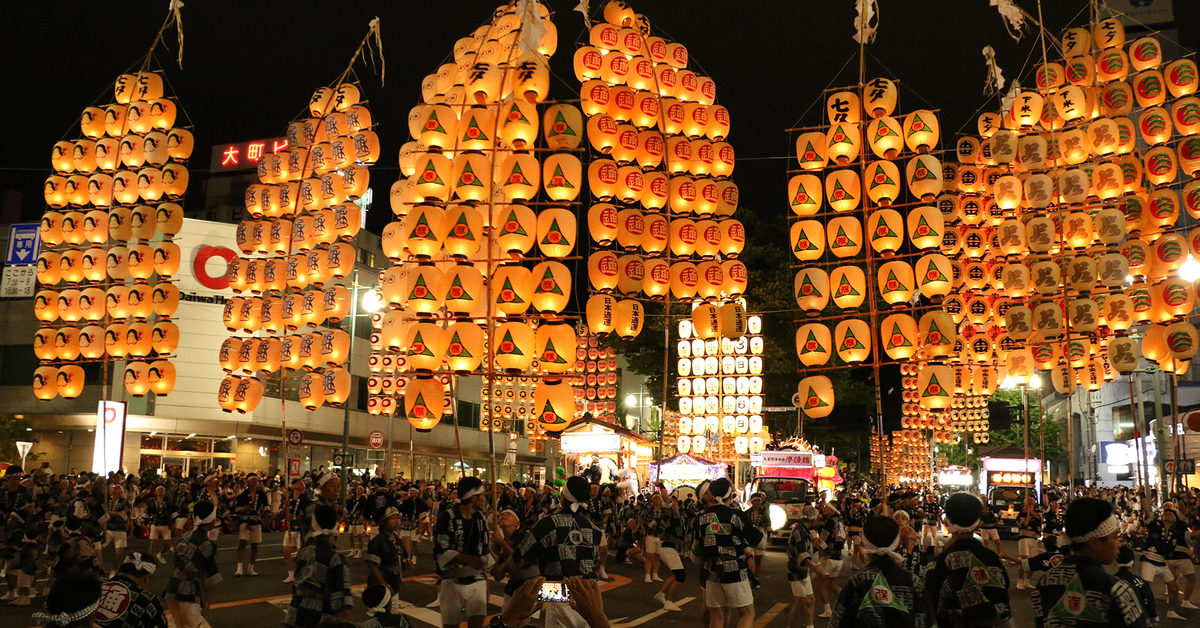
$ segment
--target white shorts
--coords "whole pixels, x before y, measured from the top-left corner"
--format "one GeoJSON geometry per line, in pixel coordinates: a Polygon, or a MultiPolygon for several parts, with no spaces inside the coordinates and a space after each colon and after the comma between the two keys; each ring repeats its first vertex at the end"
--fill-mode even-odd
{"type": "Polygon", "coordinates": [[[1161,576],[1166,583],[1173,582],[1175,578],[1167,566],[1159,566],[1147,561],[1142,562],[1141,576],[1146,582],[1152,584],[1157,576],[1161,576]]]}
{"type": "Polygon", "coordinates": [[[671,571],[684,569],[681,559],[677,550],[673,548],[664,547],[660,549],[660,559],[662,563],[666,565],[671,571]]]}
{"type": "Polygon", "coordinates": [[[661,538],[654,536],[647,535],[645,538],[645,551],[649,554],[659,554],[662,549],[662,543],[661,538]]]}
{"type": "Polygon", "coordinates": [[[990,540],[999,540],[998,529],[996,528],[980,528],[979,532],[981,539],[985,541],[990,540]]]}
{"type": "Polygon", "coordinates": [[[843,560],[836,560],[824,557],[819,560],[819,566],[824,573],[825,577],[832,578],[836,577],[840,574],[843,564],[843,560]]]}
{"type": "Polygon", "coordinates": [[[1195,567],[1190,559],[1175,559],[1173,560],[1167,560],[1167,567],[1172,572],[1182,576],[1193,575],[1196,573],[1195,567]]]}
{"type": "Polygon", "coordinates": [[[487,588],[486,581],[482,580],[466,585],[460,585],[451,580],[442,580],[439,586],[439,601],[442,626],[451,625],[456,626],[467,621],[471,617],[482,617],[487,615],[487,588]]]}
{"type": "Polygon", "coordinates": [[[245,523],[241,523],[239,526],[239,540],[244,540],[254,544],[258,544],[262,542],[262,525],[252,525],[245,523]]]}
{"type": "Polygon", "coordinates": [[[127,531],[110,531],[106,531],[105,540],[102,547],[107,547],[111,542],[117,550],[128,547],[127,531]]]}
{"type": "Polygon", "coordinates": [[[299,548],[301,545],[300,533],[297,531],[285,531],[282,544],[285,547],[299,548]]]}
{"type": "Polygon", "coordinates": [[[418,527],[408,531],[408,537],[414,542],[420,541],[421,533],[418,527]]]}
{"type": "Polygon", "coordinates": [[[347,526],[347,534],[352,535],[360,535],[365,534],[365,525],[361,524],[355,524],[347,526]]]}
{"type": "Polygon", "coordinates": [[[743,581],[735,583],[724,583],[708,581],[705,587],[705,602],[707,607],[716,608],[727,606],[734,608],[739,608],[753,605],[754,600],[749,581],[743,581]]]}
{"type": "Polygon", "coordinates": [[[200,604],[191,602],[181,602],[173,599],[169,601],[169,618],[173,620],[173,628],[198,628],[208,625],[202,615],[202,609],[200,604]]]}
{"type": "Polygon", "coordinates": [[[804,578],[806,579],[792,581],[790,582],[792,594],[795,597],[808,597],[813,596],[813,591],[811,578],[804,578]]]}
{"type": "Polygon", "coordinates": [[[1039,542],[1037,538],[1029,537],[1021,537],[1018,542],[1018,548],[1020,557],[1025,558],[1031,557],[1038,554],[1038,546],[1039,542]]]}
{"type": "Polygon", "coordinates": [[[183,530],[186,526],[189,520],[188,518],[184,517],[178,517],[174,519],[174,525],[175,529],[179,530],[183,530]]]}
{"type": "Polygon", "coordinates": [[[172,537],[172,527],[167,525],[161,526],[156,525],[150,527],[150,540],[165,540],[170,541],[172,537]]]}
{"type": "Polygon", "coordinates": [[[577,611],[571,608],[568,603],[546,603],[544,607],[546,622],[545,624],[546,628],[588,628],[588,624],[577,611]]]}

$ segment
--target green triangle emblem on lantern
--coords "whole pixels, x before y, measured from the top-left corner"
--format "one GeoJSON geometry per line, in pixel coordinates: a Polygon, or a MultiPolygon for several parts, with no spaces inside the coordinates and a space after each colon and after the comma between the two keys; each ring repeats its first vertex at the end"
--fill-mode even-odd
{"type": "Polygon", "coordinates": [[[469,162],[464,163],[464,168],[458,182],[458,186],[468,186],[483,187],[481,179],[477,176],[475,174],[469,162]]]}
{"type": "Polygon", "coordinates": [[[448,237],[461,239],[475,241],[476,239],[466,219],[466,214],[459,214],[454,226],[450,231],[448,237]],[[457,227],[461,225],[465,228],[461,230],[461,235],[459,235],[460,231],[457,227]]]}
{"type": "Polygon", "coordinates": [[[843,187],[840,181],[835,180],[831,195],[832,200],[853,200],[856,198],[843,187]]]}
{"type": "Polygon", "coordinates": [[[822,400],[815,390],[811,386],[805,397],[805,408],[809,409],[828,406],[828,404],[822,400]]]}
{"type": "Polygon", "coordinates": [[[552,219],[551,224],[542,240],[541,240],[540,244],[554,245],[567,244],[567,239],[563,233],[557,222],[557,219],[552,219]],[[558,237],[554,237],[556,233],[558,237]]]}
{"type": "Polygon", "coordinates": [[[915,231],[918,237],[938,237],[939,235],[936,231],[932,229],[923,215],[919,215],[917,227],[915,231]],[[923,227],[925,228],[924,232],[920,229],[923,227]]]}
{"type": "Polygon", "coordinates": [[[574,187],[565,176],[560,165],[556,165],[555,170],[548,183],[548,187],[553,187],[574,188],[574,187]]]}
{"type": "Polygon", "coordinates": [[[501,355],[510,355],[523,356],[524,354],[519,348],[513,339],[510,331],[506,331],[504,336],[500,344],[497,348],[497,353],[501,355]],[[510,350],[505,350],[504,347],[506,344],[512,347],[510,350]]]}
{"type": "Polygon", "coordinates": [[[874,189],[879,186],[884,185],[895,185],[894,181],[880,165],[877,165],[876,171],[872,177],[870,189],[874,189]]]}
{"type": "Polygon", "coordinates": [[[478,124],[476,118],[472,117],[464,133],[463,138],[465,140],[489,141],[490,139],[478,124]]]}
{"type": "Polygon", "coordinates": [[[424,275],[418,275],[413,288],[408,297],[409,300],[435,300],[431,290],[429,290],[425,282],[424,275]]]}
{"type": "Polygon", "coordinates": [[[893,270],[889,270],[887,279],[884,283],[884,293],[888,293],[898,291],[904,291],[908,289],[898,280],[893,270]],[[894,282],[895,288],[890,287],[894,282]]]}
{"type": "Polygon", "coordinates": [[[452,280],[450,287],[447,294],[447,299],[460,300],[473,300],[473,296],[466,291],[461,282],[461,278],[459,275],[455,275],[452,280]]]}
{"type": "Polygon", "coordinates": [[[933,397],[946,397],[948,394],[943,386],[941,386],[937,378],[936,374],[931,374],[930,379],[928,383],[922,392],[921,396],[922,398],[933,397]]]}
{"type": "Polygon", "coordinates": [[[945,334],[941,333],[936,320],[930,320],[930,327],[926,335],[928,343],[928,338],[936,334],[937,339],[933,344],[941,345],[950,344],[950,340],[945,334]]]}
{"type": "Polygon", "coordinates": [[[886,221],[880,220],[877,226],[872,233],[872,241],[882,238],[886,238],[890,237],[893,238],[900,237],[896,233],[886,221]]]}
{"type": "Polygon", "coordinates": [[[928,127],[921,118],[919,114],[914,113],[912,122],[909,126],[909,130],[906,136],[910,137],[915,133],[928,131],[928,127]]]}
{"type": "Polygon", "coordinates": [[[851,144],[853,143],[850,138],[850,134],[848,133],[839,125],[833,133],[833,140],[829,144],[831,145],[843,143],[851,144]]]}
{"type": "Polygon", "coordinates": [[[446,132],[440,122],[436,110],[432,110],[425,122],[425,128],[427,131],[444,133],[446,132]]]}
{"type": "Polygon", "coordinates": [[[854,247],[858,246],[858,243],[849,238],[845,232],[843,227],[839,226],[834,239],[834,245],[839,248],[854,247]]]}
{"type": "Polygon", "coordinates": [[[809,330],[808,336],[801,348],[800,354],[802,355],[819,352],[820,353],[827,353],[827,349],[821,345],[813,332],[809,330]]]}
{"type": "Polygon", "coordinates": [[[512,123],[523,122],[527,124],[531,124],[527,118],[516,103],[514,101],[506,117],[505,125],[512,123]]]}
{"type": "Polygon", "coordinates": [[[497,303],[524,303],[515,289],[512,287],[510,278],[506,277],[502,286],[497,296],[497,303]],[[506,292],[512,294],[511,299],[505,296],[506,292]]]}
{"type": "Polygon", "coordinates": [[[521,225],[519,220],[513,209],[505,220],[503,231],[505,234],[528,235],[521,225]]]}
{"type": "Polygon", "coordinates": [[[435,356],[434,354],[423,340],[421,332],[417,331],[409,348],[409,355],[435,356]],[[415,354],[412,350],[413,346],[418,346],[419,350],[415,354]]]}
{"type": "Polygon", "coordinates": [[[1077,573],[1067,584],[1063,595],[1047,614],[1047,618],[1062,619],[1069,619],[1075,622],[1082,621],[1101,623],[1106,623],[1107,619],[1098,609],[1088,603],[1087,594],[1077,573]]]}
{"type": "Polygon", "coordinates": [[[416,418],[426,418],[431,414],[427,404],[423,399],[423,393],[418,393],[416,398],[413,403],[413,406],[410,410],[410,414],[418,417],[416,418]],[[424,410],[422,412],[414,412],[418,409],[424,410]]]}
{"type": "Polygon", "coordinates": [[[878,127],[875,136],[876,140],[891,136],[898,137],[899,136],[892,127],[881,122],[878,127]]]}
{"type": "Polygon", "coordinates": [[[797,185],[797,190],[791,204],[795,206],[811,204],[811,197],[807,192],[802,182],[797,185]]]}
{"type": "Polygon", "coordinates": [[[793,251],[798,252],[818,250],[813,241],[803,229],[798,235],[794,246],[793,251]]]}
{"type": "Polygon", "coordinates": [[[860,294],[851,282],[849,282],[847,275],[842,274],[839,279],[838,287],[836,293],[839,297],[850,296],[859,296],[860,294]]]}
{"type": "Polygon", "coordinates": [[[804,297],[808,296],[821,297],[823,296],[811,281],[806,274],[801,283],[800,289],[796,297],[804,297]],[[806,286],[809,290],[805,291],[806,286]]]}
{"type": "Polygon", "coordinates": [[[556,412],[551,403],[550,400],[547,399],[541,412],[539,415],[539,421],[544,424],[559,424],[567,422],[563,417],[556,412]]]}
{"type": "Polygon", "coordinates": [[[548,130],[549,132],[547,137],[552,137],[560,135],[569,135],[573,136],[577,134],[566,121],[561,111],[557,111],[556,114],[555,119],[548,130]],[[565,130],[559,131],[557,129],[560,125],[565,130]]]}
{"type": "Polygon", "coordinates": [[[852,329],[848,328],[842,342],[842,349],[863,349],[865,346],[855,335],[852,329]]]}
{"type": "Polygon", "coordinates": [[[899,328],[898,324],[894,322],[892,331],[888,337],[887,348],[892,349],[891,348],[912,346],[912,342],[905,336],[899,328]],[[898,337],[901,342],[895,342],[898,337]]]}
{"type": "Polygon", "coordinates": [[[938,177],[932,169],[926,167],[923,163],[918,162],[918,165],[914,169],[912,181],[929,180],[936,180],[938,177]]]}
{"type": "Polygon", "coordinates": [[[542,353],[541,361],[546,363],[561,364],[565,364],[567,363],[559,352],[555,348],[551,339],[547,339],[547,342],[545,348],[542,353]],[[553,355],[553,359],[547,359],[547,355],[553,355]]]}
{"type": "Polygon", "coordinates": [[[933,261],[930,261],[925,272],[920,283],[923,286],[933,282],[945,282],[949,279],[937,267],[933,261]]]}
{"type": "Polygon", "coordinates": [[[444,183],[438,175],[432,161],[428,161],[419,179],[421,183],[444,185],[444,183]]]}
{"type": "Polygon", "coordinates": [[[882,573],[877,573],[871,588],[864,597],[858,609],[875,608],[892,608],[907,613],[909,609],[900,601],[888,584],[882,573]]]}
{"type": "Polygon", "coordinates": [[[457,331],[456,331],[453,336],[449,345],[451,350],[448,354],[458,357],[473,357],[473,354],[470,353],[466,346],[461,340],[457,331]],[[453,351],[455,347],[458,347],[457,351],[453,351]]]}
{"type": "Polygon", "coordinates": [[[544,275],[538,283],[538,287],[535,291],[536,294],[552,293],[553,294],[563,295],[564,294],[554,277],[553,273],[549,267],[544,270],[544,275]],[[548,284],[550,288],[545,288],[548,284]]]}
{"type": "Polygon", "coordinates": [[[508,177],[508,184],[513,185],[521,185],[530,186],[532,185],[523,173],[523,172],[518,161],[514,161],[514,165],[508,177]]]}

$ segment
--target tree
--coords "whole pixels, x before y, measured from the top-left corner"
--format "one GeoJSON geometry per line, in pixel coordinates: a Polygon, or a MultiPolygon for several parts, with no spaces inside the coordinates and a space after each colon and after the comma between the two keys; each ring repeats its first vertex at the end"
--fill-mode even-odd
{"type": "MultiPolygon", "coordinates": [[[[1065,430],[1063,422],[1052,416],[1046,416],[1044,437],[1045,451],[1041,451],[1042,437],[1042,413],[1038,403],[1036,391],[1031,391],[1028,398],[1029,406],[1029,454],[1031,458],[1041,458],[1057,464],[1065,462],[1068,454],[1063,445],[1061,436],[1065,430]]],[[[1023,449],[1025,445],[1025,428],[1021,389],[1004,390],[996,391],[989,401],[994,420],[996,411],[1006,406],[1012,418],[1006,429],[995,429],[989,432],[990,440],[986,446],[999,446],[1012,445],[1023,449]]],[[[980,463],[977,456],[980,447],[965,437],[960,444],[954,445],[939,445],[938,452],[946,455],[948,464],[978,467],[980,463]]]]}
{"type": "MultiPolygon", "coordinates": [[[[29,431],[31,425],[28,420],[15,418],[11,416],[0,415],[0,461],[6,461],[12,464],[21,464],[21,459],[15,442],[20,440],[38,442],[29,431]]],[[[26,463],[37,461],[37,455],[31,452],[26,459],[26,463]]]]}

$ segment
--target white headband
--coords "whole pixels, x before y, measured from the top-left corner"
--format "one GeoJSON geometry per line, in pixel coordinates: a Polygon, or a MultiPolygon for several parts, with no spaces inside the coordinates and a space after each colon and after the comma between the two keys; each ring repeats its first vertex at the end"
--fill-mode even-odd
{"type": "Polygon", "coordinates": [[[195,523],[198,525],[202,525],[214,522],[216,518],[216,509],[214,508],[212,512],[206,517],[202,518],[198,516],[195,517],[195,523]]]}
{"type": "Polygon", "coordinates": [[[900,540],[900,535],[898,534],[890,545],[885,548],[879,548],[863,537],[861,541],[862,549],[863,553],[869,556],[888,556],[897,563],[903,563],[903,557],[896,551],[899,546],[900,540]]]}
{"type": "Polygon", "coordinates": [[[140,571],[147,572],[147,575],[152,575],[156,572],[157,565],[150,561],[143,560],[140,552],[134,552],[127,556],[122,563],[126,564],[130,564],[134,566],[140,571]]]}
{"type": "Polygon", "coordinates": [[[961,533],[968,533],[972,532],[981,525],[981,520],[979,519],[967,526],[961,526],[951,523],[947,519],[946,524],[946,530],[952,534],[961,533]]]}
{"type": "Polygon", "coordinates": [[[567,501],[571,502],[568,506],[573,513],[577,512],[580,508],[587,509],[587,504],[580,501],[564,487],[562,494],[567,501]]]}
{"type": "Polygon", "coordinates": [[[336,474],[330,472],[323,475],[317,480],[318,487],[323,487],[327,482],[336,477],[336,474]]]}
{"type": "Polygon", "coordinates": [[[1119,521],[1115,515],[1110,515],[1110,517],[1103,522],[1096,528],[1086,534],[1068,539],[1073,543],[1085,543],[1092,539],[1105,537],[1120,529],[1120,525],[1119,521]]]}
{"type": "Polygon", "coordinates": [[[324,528],[317,520],[314,512],[310,518],[310,531],[308,535],[309,538],[330,535],[334,535],[336,532],[337,524],[335,523],[333,527],[328,529],[324,528]]]}
{"type": "Polygon", "coordinates": [[[32,619],[45,624],[53,624],[64,626],[80,621],[89,617],[96,612],[100,601],[98,597],[97,600],[88,606],[73,613],[61,613],[53,614],[42,612],[33,613],[32,619]]]}
{"type": "Polygon", "coordinates": [[[464,494],[459,496],[459,501],[464,502],[474,497],[475,496],[483,494],[485,491],[482,485],[468,491],[464,494]]]}
{"type": "Polygon", "coordinates": [[[388,607],[392,596],[390,592],[385,588],[383,593],[383,597],[378,605],[367,609],[368,615],[372,617],[376,614],[385,611],[388,607]]]}

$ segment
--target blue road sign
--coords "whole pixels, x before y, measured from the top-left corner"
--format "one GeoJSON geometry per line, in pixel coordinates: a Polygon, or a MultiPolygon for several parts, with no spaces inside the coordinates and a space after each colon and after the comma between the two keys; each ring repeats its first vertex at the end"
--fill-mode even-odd
{"type": "Polygon", "coordinates": [[[31,265],[36,263],[40,252],[40,223],[24,223],[10,225],[8,244],[5,261],[5,265],[31,265]]]}

